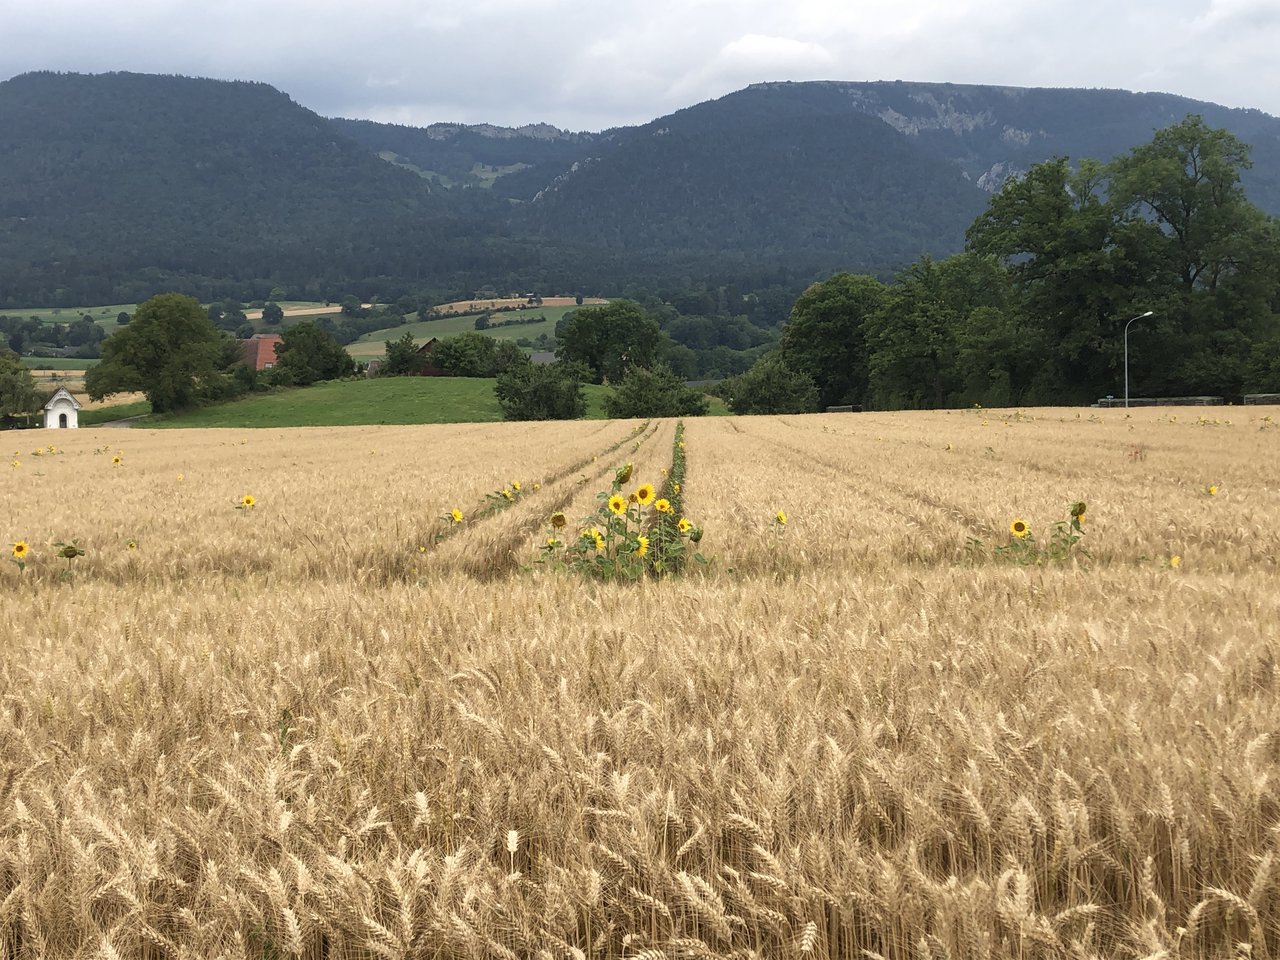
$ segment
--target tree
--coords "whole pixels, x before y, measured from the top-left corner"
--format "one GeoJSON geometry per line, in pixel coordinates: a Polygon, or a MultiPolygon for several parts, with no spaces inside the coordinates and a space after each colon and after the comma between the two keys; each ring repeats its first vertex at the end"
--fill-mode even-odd
{"type": "Polygon", "coordinates": [[[264,322],[270,325],[278,325],[283,321],[284,317],[283,309],[277,304],[273,302],[267,302],[262,309],[262,318],[264,322]]]}
{"type": "Polygon", "coordinates": [[[709,402],[702,392],[688,387],[668,368],[662,367],[651,369],[631,367],[605,402],[606,415],[614,419],[630,419],[660,417],[703,416],[708,412],[709,402]]]}
{"type": "Polygon", "coordinates": [[[790,368],[778,353],[771,353],[757,361],[747,372],[723,382],[719,391],[734,414],[777,414],[813,412],[818,409],[819,392],[816,384],[810,374],[790,368]]]}
{"type": "Polygon", "coordinates": [[[1111,198],[1123,217],[1126,242],[1143,250],[1152,288],[1143,306],[1156,311],[1154,323],[1158,337],[1149,338],[1137,360],[1135,379],[1151,393],[1235,393],[1246,378],[1252,344],[1275,334],[1279,330],[1272,305],[1280,278],[1280,233],[1275,224],[1246,199],[1240,173],[1251,166],[1248,147],[1226,130],[1209,128],[1197,115],[1157,132],[1150,143],[1139,146],[1113,164],[1111,198]]]}
{"type": "Polygon", "coordinates": [[[87,371],[85,382],[88,395],[96,401],[116,392],[142,391],[156,413],[188,408],[225,390],[226,351],[230,339],[215,326],[202,306],[193,298],[171,293],[154,297],[139,306],[132,323],[111,335],[104,343],[102,360],[87,371]]]}
{"type": "Polygon", "coordinates": [[[351,375],[355,368],[354,360],[334,339],[330,334],[319,328],[313,321],[302,321],[285,330],[276,349],[278,360],[277,369],[288,374],[294,385],[307,386],[319,380],[332,380],[351,375]]]}
{"type": "Polygon", "coordinates": [[[557,357],[564,361],[581,363],[587,368],[594,383],[617,382],[631,367],[650,367],[656,362],[661,333],[658,323],[636,303],[624,300],[617,300],[605,305],[584,307],[566,315],[557,327],[557,357]]]}
{"type": "Polygon", "coordinates": [[[872,277],[842,273],[808,288],[796,301],[780,341],[781,358],[793,369],[808,374],[817,384],[821,406],[865,403],[868,381],[868,351],[864,330],[865,321],[882,307],[887,293],[885,286],[872,277]]]}
{"type": "Polygon", "coordinates": [[[582,385],[583,370],[576,365],[564,363],[534,364],[526,359],[524,363],[514,366],[498,378],[495,391],[505,419],[515,421],[564,419],[578,419],[586,413],[586,401],[582,385]]]}
{"type": "Polygon", "coordinates": [[[117,314],[116,321],[118,326],[124,326],[130,323],[132,317],[127,312],[122,311],[117,314]]]}
{"type": "Polygon", "coordinates": [[[0,348],[0,420],[22,414],[33,412],[41,406],[35,383],[30,371],[22,365],[17,354],[0,348]]]}
{"type": "Polygon", "coordinates": [[[418,347],[411,333],[407,331],[398,340],[388,340],[385,344],[385,360],[379,373],[383,376],[405,376],[419,374],[427,365],[425,360],[418,352],[418,347]]]}
{"type": "Polygon", "coordinates": [[[228,299],[211,304],[208,309],[208,314],[211,321],[220,328],[229,332],[234,330],[240,325],[246,322],[247,318],[245,311],[238,301],[228,299]]]}
{"type": "Polygon", "coordinates": [[[476,332],[465,332],[454,336],[445,338],[439,342],[432,356],[433,364],[455,376],[470,377],[494,377],[495,342],[493,338],[476,332]]]}

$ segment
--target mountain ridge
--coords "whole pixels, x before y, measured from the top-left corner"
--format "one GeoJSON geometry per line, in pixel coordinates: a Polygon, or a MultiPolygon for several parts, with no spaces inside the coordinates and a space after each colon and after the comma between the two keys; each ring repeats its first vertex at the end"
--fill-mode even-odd
{"type": "Polygon", "coordinates": [[[1170,94],[883,81],[762,82],[630,127],[573,132],[550,125],[434,124],[427,128],[321,117],[267,84],[126,73],[91,75],[42,72],[0,82],[0,304],[132,302],[165,288],[202,297],[256,299],[281,286],[301,299],[430,291],[463,296],[480,286],[615,293],[630,284],[735,283],[748,288],[801,285],[841,269],[887,275],[925,253],[943,257],[961,247],[964,231],[1005,177],[1055,155],[1108,160],[1150,139],[1152,132],[1195,112],[1252,144],[1254,164],[1243,178],[1250,199],[1270,214],[1280,214],[1280,121],[1259,110],[1227,108],[1170,94]]]}

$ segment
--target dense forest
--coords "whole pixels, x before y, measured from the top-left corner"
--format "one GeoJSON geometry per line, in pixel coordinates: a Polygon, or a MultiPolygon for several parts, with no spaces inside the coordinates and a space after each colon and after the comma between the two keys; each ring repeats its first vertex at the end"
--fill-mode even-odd
{"type": "Polygon", "coordinates": [[[119,73],[93,76],[39,72],[0,82],[0,308],[136,302],[169,289],[207,300],[259,301],[280,288],[291,299],[449,299],[481,288],[617,295],[627,287],[798,291],[835,271],[850,270],[886,279],[925,253],[942,258],[963,249],[965,230],[1005,178],[1059,154],[1110,160],[1191,112],[1251,144],[1254,164],[1241,180],[1250,198],[1268,213],[1280,212],[1280,122],[1257,111],[1230,110],[1166,95],[894,83],[760,84],[637,127],[573,133],[539,125],[513,129],[455,124],[418,128],[321,118],[267,85],[119,73]]]}

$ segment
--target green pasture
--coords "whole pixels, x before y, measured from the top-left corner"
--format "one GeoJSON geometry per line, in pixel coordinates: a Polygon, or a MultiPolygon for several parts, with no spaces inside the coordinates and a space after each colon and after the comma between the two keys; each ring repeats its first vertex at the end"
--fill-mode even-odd
{"type": "Polygon", "coordinates": [[[84,371],[100,361],[93,359],[56,358],[22,356],[19,361],[21,365],[30,369],[70,371],[84,371]]]}
{"type": "MultiPolygon", "coordinates": [[[[147,426],[192,428],[215,427],[235,428],[489,422],[503,419],[494,391],[495,379],[402,377],[327,382],[307,387],[250,396],[246,398],[148,422],[147,426]]],[[[604,418],[603,400],[608,388],[587,385],[588,418],[604,418]]]]}
{"type": "MultiPolygon", "coordinates": [[[[346,348],[352,356],[362,359],[385,356],[385,342],[398,339],[408,332],[419,342],[424,342],[433,337],[441,338],[475,330],[476,314],[415,321],[398,326],[375,331],[365,335],[346,348]]],[[[498,322],[530,316],[541,316],[545,318],[543,322],[531,324],[515,324],[479,331],[495,338],[513,340],[526,337],[532,340],[544,333],[549,337],[554,337],[556,324],[567,312],[578,309],[575,305],[557,307],[530,307],[525,310],[495,313],[490,320],[498,322]]]]}

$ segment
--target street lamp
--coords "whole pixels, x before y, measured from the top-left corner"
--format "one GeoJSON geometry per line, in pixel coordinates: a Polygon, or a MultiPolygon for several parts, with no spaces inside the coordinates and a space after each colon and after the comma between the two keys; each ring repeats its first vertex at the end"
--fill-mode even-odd
{"type": "Polygon", "coordinates": [[[1155,312],[1150,310],[1129,320],[1124,327],[1124,367],[1125,389],[1125,408],[1129,409],[1129,384],[1128,361],[1128,351],[1127,342],[1129,326],[1137,320],[1146,318],[1152,316],[1155,312]]]}

